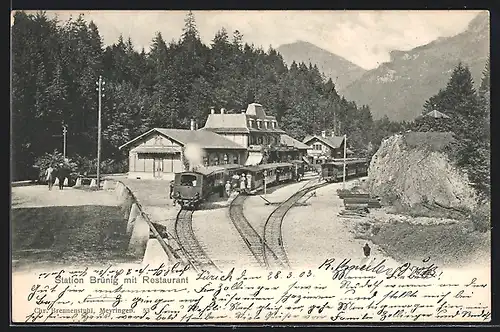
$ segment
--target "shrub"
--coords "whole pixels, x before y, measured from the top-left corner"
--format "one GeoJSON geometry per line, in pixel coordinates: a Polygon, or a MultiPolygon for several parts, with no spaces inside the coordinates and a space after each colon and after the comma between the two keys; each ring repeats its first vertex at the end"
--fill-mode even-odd
{"type": "Polygon", "coordinates": [[[478,205],[476,209],[470,214],[470,218],[475,230],[479,232],[484,233],[490,230],[491,226],[491,202],[485,202],[479,205],[478,205]]]}

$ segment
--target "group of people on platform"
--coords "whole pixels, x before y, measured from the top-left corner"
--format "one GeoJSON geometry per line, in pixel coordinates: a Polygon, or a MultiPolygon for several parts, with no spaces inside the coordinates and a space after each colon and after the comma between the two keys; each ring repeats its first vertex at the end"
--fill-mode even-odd
{"type": "Polygon", "coordinates": [[[236,174],[232,176],[231,180],[227,180],[224,187],[224,192],[226,197],[230,197],[233,192],[246,192],[252,188],[252,175],[250,174],[246,174],[242,173],[241,175],[236,174]]]}
{"type": "Polygon", "coordinates": [[[70,174],[69,168],[63,163],[59,163],[59,165],[52,164],[46,169],[45,174],[45,179],[48,185],[48,189],[51,190],[57,179],[58,182],[58,186],[60,190],[63,190],[65,181],[66,179],[66,182],[70,174]]]}

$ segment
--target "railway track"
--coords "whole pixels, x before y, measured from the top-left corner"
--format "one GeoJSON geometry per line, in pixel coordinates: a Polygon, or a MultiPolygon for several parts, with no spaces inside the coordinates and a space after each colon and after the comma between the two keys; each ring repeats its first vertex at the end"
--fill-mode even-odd
{"type": "Polygon", "coordinates": [[[304,196],[311,191],[324,186],[329,183],[320,183],[313,185],[310,184],[317,179],[310,181],[302,188],[295,193],[285,201],[280,204],[269,216],[266,221],[264,228],[264,255],[265,265],[270,268],[280,268],[283,266],[290,268],[290,264],[283,244],[282,235],[282,223],[285,216],[290,209],[304,196]]]}
{"type": "MultiPolygon", "coordinates": [[[[275,259],[279,259],[272,252],[271,248],[265,248],[266,244],[256,230],[247,220],[243,213],[243,204],[247,197],[243,195],[239,195],[230,203],[229,211],[230,219],[254,257],[260,266],[264,268],[268,268],[268,261],[265,257],[265,253],[275,259]]],[[[283,264],[282,267],[286,267],[283,264]]]]}
{"type": "Polygon", "coordinates": [[[215,270],[220,271],[219,269],[207,255],[196,238],[192,226],[192,219],[193,211],[181,209],[177,215],[175,223],[175,235],[180,248],[194,269],[198,272],[205,270],[215,270]]]}
{"type": "Polygon", "coordinates": [[[287,212],[300,198],[304,196],[307,192],[326,185],[326,183],[323,183],[310,186],[311,182],[316,181],[315,179],[308,182],[297,192],[284,202],[279,205],[271,214],[266,221],[264,232],[264,238],[261,237],[255,229],[248,221],[244,215],[243,210],[243,204],[247,197],[243,195],[239,195],[234,199],[229,208],[229,214],[232,222],[259,265],[264,268],[289,268],[290,266],[286,253],[283,246],[281,235],[281,224],[284,217],[287,212]]]}

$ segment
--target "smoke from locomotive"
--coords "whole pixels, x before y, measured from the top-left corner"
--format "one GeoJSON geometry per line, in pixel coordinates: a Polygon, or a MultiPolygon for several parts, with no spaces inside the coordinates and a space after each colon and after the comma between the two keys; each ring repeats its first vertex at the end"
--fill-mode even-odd
{"type": "Polygon", "coordinates": [[[191,170],[203,165],[203,151],[201,147],[199,145],[195,144],[187,144],[184,151],[184,155],[188,162],[189,162],[189,166],[191,170]]]}

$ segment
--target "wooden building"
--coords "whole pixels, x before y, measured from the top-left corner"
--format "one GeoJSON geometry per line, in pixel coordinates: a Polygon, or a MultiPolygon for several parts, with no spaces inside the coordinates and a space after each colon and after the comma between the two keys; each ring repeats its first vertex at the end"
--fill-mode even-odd
{"type": "Polygon", "coordinates": [[[176,129],[154,128],[119,147],[119,149],[129,148],[129,170],[128,177],[134,179],[159,179],[172,180],[176,172],[186,171],[186,166],[190,164],[184,154],[185,147],[189,145],[195,145],[200,148],[202,155],[200,158],[202,165],[193,165],[196,166],[209,166],[223,164],[241,164],[245,162],[246,154],[246,148],[224,137],[212,132],[204,130],[194,130],[192,125],[192,130],[180,129],[176,129]]]}
{"type": "MultiPolygon", "coordinates": [[[[335,136],[333,132],[331,136],[326,136],[326,131],[322,131],[321,135],[306,136],[302,142],[308,146],[307,154],[309,159],[312,164],[319,164],[323,163],[328,160],[332,159],[343,158],[344,154],[344,145],[345,143],[344,136],[335,136]]],[[[347,157],[352,157],[353,153],[350,149],[347,149],[347,157]]]]}
{"type": "Polygon", "coordinates": [[[279,155],[279,159],[282,161],[299,160],[303,160],[309,162],[307,158],[307,153],[309,146],[301,142],[286,134],[281,134],[280,141],[281,145],[278,151],[279,155]]]}

